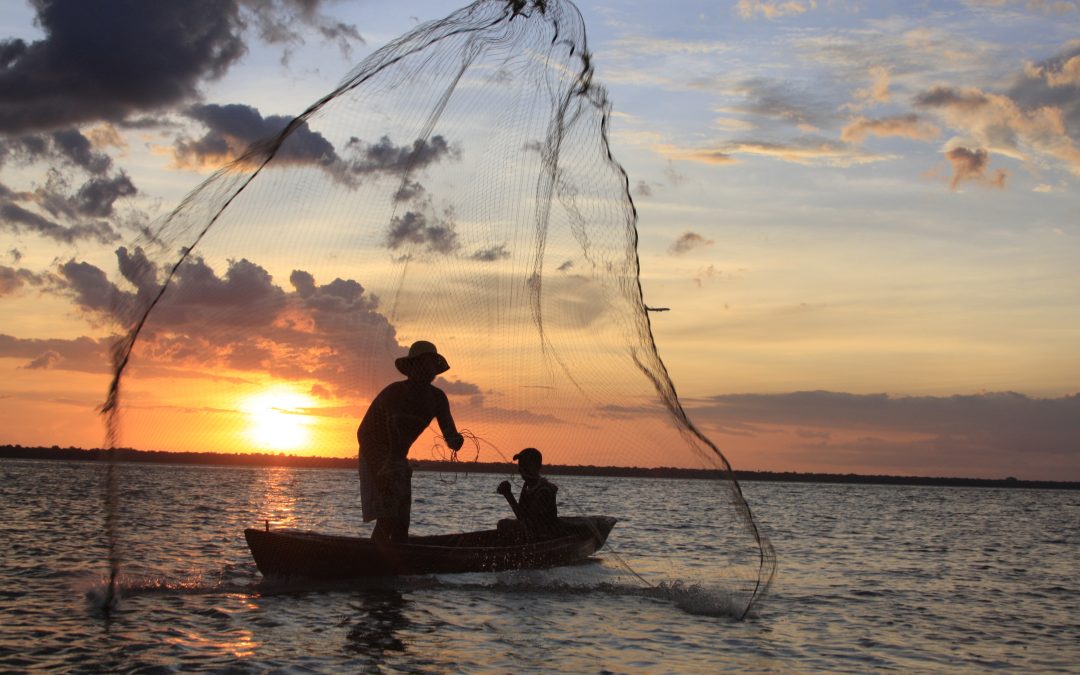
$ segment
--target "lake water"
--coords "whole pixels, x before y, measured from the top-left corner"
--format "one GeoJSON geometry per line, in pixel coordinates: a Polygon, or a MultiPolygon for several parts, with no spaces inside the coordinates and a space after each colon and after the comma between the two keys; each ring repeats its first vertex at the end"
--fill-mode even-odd
{"type": "MultiPolygon", "coordinates": [[[[360,532],[357,479],[351,471],[121,464],[120,550],[125,560],[119,604],[108,614],[101,610],[107,554],[101,496],[105,466],[97,463],[0,460],[0,671],[48,668],[65,671],[201,670],[337,672],[627,672],[989,670],[1080,672],[1080,491],[764,483],[744,483],[744,492],[777,551],[778,569],[770,593],[743,622],[722,594],[694,591],[691,583],[719,559],[717,540],[686,527],[688,505],[709,503],[717,491],[711,482],[557,476],[565,514],[569,505],[620,518],[609,540],[613,547],[585,565],[548,570],[420,577],[357,584],[281,586],[262,582],[243,540],[242,528],[260,525],[360,532]],[[658,587],[639,583],[621,560],[658,587]]],[[[501,476],[418,473],[414,477],[414,534],[456,529],[506,516],[506,506],[492,493],[501,476]]]]}

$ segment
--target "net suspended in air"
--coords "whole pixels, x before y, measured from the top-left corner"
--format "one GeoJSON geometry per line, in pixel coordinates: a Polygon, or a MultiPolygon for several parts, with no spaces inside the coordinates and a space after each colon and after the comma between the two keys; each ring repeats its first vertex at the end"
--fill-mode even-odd
{"type": "MultiPolygon", "coordinates": [[[[426,23],[367,57],[331,92],[271,137],[246,147],[226,132],[182,145],[188,163],[229,161],[140,240],[118,250],[119,270],[133,289],[120,295],[129,332],[116,348],[115,377],[105,408],[110,442],[161,449],[216,450],[233,431],[228,416],[213,414],[233,388],[288,385],[339,411],[340,422],[315,440],[322,454],[345,454],[365,406],[384,385],[400,377],[392,365],[414,339],[432,339],[454,367],[438,384],[448,393],[457,422],[483,439],[481,461],[501,461],[526,445],[543,449],[546,464],[703,467],[724,470],[706,502],[676,506],[685,529],[716,552],[690,579],[666,579],[654,562],[634,560],[634,541],[618,540],[623,555],[649,583],[719,584],[732,590],[746,610],[765,592],[775,567],[771,547],[757,526],[723,455],[686,417],[654,343],[639,281],[636,213],[623,169],[611,154],[607,135],[610,109],[605,90],[594,81],[581,13],[567,0],[480,0],[440,21],[426,23]],[[178,423],[176,405],[202,411],[197,424],[178,423]],[[215,385],[199,387],[191,372],[213,373],[215,385]]],[[[627,519],[613,494],[610,515],[627,519]]],[[[229,114],[226,106],[205,113],[229,114]]]]}

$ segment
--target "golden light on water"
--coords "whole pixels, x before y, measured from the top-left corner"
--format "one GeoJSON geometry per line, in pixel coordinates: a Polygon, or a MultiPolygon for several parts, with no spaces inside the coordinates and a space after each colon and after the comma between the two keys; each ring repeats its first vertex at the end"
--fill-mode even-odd
{"type": "Polygon", "coordinates": [[[247,397],[240,406],[240,410],[248,416],[247,436],[259,450],[274,451],[290,451],[307,450],[310,446],[312,438],[311,428],[313,421],[306,411],[314,407],[316,402],[309,395],[284,386],[278,386],[247,397]]]}

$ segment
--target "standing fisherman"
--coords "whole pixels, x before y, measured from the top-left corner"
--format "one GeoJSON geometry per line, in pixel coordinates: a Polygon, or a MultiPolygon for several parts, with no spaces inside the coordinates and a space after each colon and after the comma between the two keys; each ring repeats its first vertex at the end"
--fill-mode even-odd
{"type": "Polygon", "coordinates": [[[409,379],[392,383],[383,389],[371,403],[357,431],[359,446],[359,474],[361,485],[362,514],[364,522],[377,521],[371,536],[374,541],[407,542],[411,507],[411,470],[407,458],[410,447],[428,426],[433,419],[437,419],[447,445],[456,451],[463,445],[464,439],[455,426],[445,392],[431,384],[435,377],[449,369],[449,364],[430,341],[417,341],[411,345],[408,356],[397,358],[394,366],[409,379]]]}

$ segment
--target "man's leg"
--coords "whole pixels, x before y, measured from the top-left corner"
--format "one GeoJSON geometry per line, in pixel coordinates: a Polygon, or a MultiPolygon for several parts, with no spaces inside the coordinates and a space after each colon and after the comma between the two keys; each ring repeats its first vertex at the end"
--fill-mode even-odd
{"type": "Polygon", "coordinates": [[[384,542],[392,540],[393,524],[394,518],[378,518],[371,535],[371,540],[384,542]]]}

